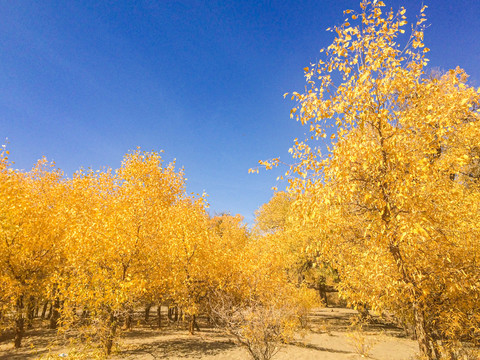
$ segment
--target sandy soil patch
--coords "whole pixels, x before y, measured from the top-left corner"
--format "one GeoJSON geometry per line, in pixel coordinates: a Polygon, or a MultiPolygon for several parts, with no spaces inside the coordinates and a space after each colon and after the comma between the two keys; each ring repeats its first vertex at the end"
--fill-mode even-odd
{"type": "MultiPolygon", "coordinates": [[[[356,311],[342,308],[322,308],[311,313],[309,328],[292,343],[283,347],[273,359],[278,360],[298,360],[323,359],[327,360],[366,359],[360,353],[362,343],[368,350],[368,358],[380,360],[408,360],[413,358],[418,350],[416,342],[405,337],[402,330],[380,321],[375,321],[365,327],[362,332],[354,332],[350,326],[352,317],[356,316],[356,311]]],[[[211,327],[204,321],[200,322],[201,332],[191,335],[183,328],[182,324],[170,325],[160,329],[154,328],[153,322],[146,324],[138,324],[133,330],[126,332],[116,352],[109,358],[113,360],[168,359],[173,360],[188,359],[217,360],[241,360],[250,359],[247,350],[235,343],[234,339],[218,329],[211,327]]],[[[53,358],[68,359],[70,349],[58,345],[58,339],[53,330],[37,329],[28,332],[24,342],[25,346],[20,349],[14,349],[11,341],[6,337],[0,339],[0,360],[16,360],[45,358],[48,353],[53,358]],[[56,341],[57,345],[51,345],[56,341]]]]}

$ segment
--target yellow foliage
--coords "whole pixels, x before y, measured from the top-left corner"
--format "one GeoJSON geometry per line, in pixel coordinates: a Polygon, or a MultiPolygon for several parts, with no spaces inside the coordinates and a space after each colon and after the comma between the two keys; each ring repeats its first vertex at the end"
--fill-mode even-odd
{"type": "Polygon", "coordinates": [[[299,233],[309,232],[316,242],[311,251],[319,254],[339,271],[341,292],[353,303],[367,303],[374,309],[393,311],[405,321],[415,323],[421,352],[431,359],[438,351],[431,337],[438,336],[452,342],[461,337],[479,341],[480,318],[474,310],[480,306],[479,292],[480,274],[475,264],[479,263],[480,180],[479,176],[480,100],[478,90],[466,84],[467,76],[462,69],[456,68],[437,78],[426,77],[423,70],[428,62],[423,41],[425,15],[422,9],[405,48],[401,47],[398,39],[406,23],[405,10],[382,12],[383,2],[362,1],[360,10],[351,21],[335,28],[337,37],[325,51],[327,57],[311,68],[306,77],[310,88],[303,94],[293,93],[298,102],[295,113],[298,121],[309,127],[313,140],[297,141],[290,151],[297,162],[290,170],[290,191],[296,194],[297,219],[292,219],[299,233]],[[325,157],[320,152],[320,143],[328,131],[335,140],[325,157]]]}
{"type": "Polygon", "coordinates": [[[4,148],[0,153],[0,205],[2,212],[0,220],[0,278],[2,291],[0,295],[0,310],[12,311],[14,315],[12,319],[16,334],[15,341],[15,346],[20,347],[24,331],[27,309],[33,305],[35,298],[43,298],[47,295],[45,290],[53,274],[60,265],[61,244],[64,232],[64,214],[62,210],[63,192],[58,182],[62,174],[44,159],[40,160],[32,170],[28,172],[12,169],[7,157],[7,153],[4,148]]]}

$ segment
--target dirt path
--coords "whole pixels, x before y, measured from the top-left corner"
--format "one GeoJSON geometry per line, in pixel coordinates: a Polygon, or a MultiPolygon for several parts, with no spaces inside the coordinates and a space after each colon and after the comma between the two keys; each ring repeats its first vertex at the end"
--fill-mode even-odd
{"type": "MultiPolygon", "coordinates": [[[[360,353],[368,354],[368,358],[380,360],[412,360],[417,352],[416,342],[404,337],[400,329],[380,323],[372,323],[361,332],[354,332],[350,326],[352,317],[356,315],[356,311],[340,308],[325,308],[312,312],[310,326],[303,336],[298,336],[295,342],[282,348],[273,360],[299,360],[322,359],[328,360],[357,359],[366,359],[360,353]]],[[[149,325],[139,325],[133,330],[126,333],[116,353],[110,357],[113,360],[167,359],[172,360],[188,359],[217,360],[240,360],[249,359],[247,350],[236,344],[231,337],[227,336],[220,330],[201,324],[202,331],[192,336],[186,330],[170,327],[158,330],[149,325]]],[[[49,352],[48,345],[55,337],[55,332],[46,330],[36,330],[27,334],[24,348],[15,350],[10,342],[0,341],[0,360],[12,360],[46,358],[49,353],[49,359],[73,358],[71,350],[65,348],[55,347],[49,352]],[[59,354],[66,355],[62,358],[59,354]]]]}

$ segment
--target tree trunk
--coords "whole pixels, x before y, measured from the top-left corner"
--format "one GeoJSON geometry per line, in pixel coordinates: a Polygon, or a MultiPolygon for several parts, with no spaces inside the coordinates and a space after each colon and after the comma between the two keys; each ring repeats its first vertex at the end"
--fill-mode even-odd
{"type": "Polygon", "coordinates": [[[113,312],[111,313],[108,318],[107,322],[106,323],[106,333],[104,345],[105,347],[105,351],[107,355],[110,355],[113,347],[114,341],[116,335],[117,325],[117,319],[113,312]]]}
{"type": "Polygon", "coordinates": [[[46,318],[49,319],[51,318],[53,310],[53,304],[51,301],[50,304],[47,316],[46,318]]]}
{"type": "Polygon", "coordinates": [[[195,329],[198,331],[200,331],[200,329],[196,321],[196,315],[191,315],[190,321],[189,324],[189,333],[192,335],[194,335],[195,329]]]}
{"type": "Polygon", "coordinates": [[[30,296],[29,299],[27,306],[27,320],[26,324],[28,329],[34,328],[33,327],[33,321],[35,313],[35,300],[33,296],[30,296]]]}
{"type": "Polygon", "coordinates": [[[152,305],[151,303],[150,303],[146,305],[145,310],[145,318],[144,316],[145,323],[147,323],[149,319],[150,312],[152,305]]]}
{"type": "Polygon", "coordinates": [[[16,306],[15,323],[15,327],[14,331],[15,335],[14,340],[14,346],[15,348],[19,348],[21,347],[21,343],[24,335],[24,327],[23,306],[24,308],[23,300],[23,296],[20,296],[17,301],[16,306]]]}
{"type": "Polygon", "coordinates": [[[17,316],[15,320],[15,331],[14,344],[15,348],[20,348],[21,346],[21,342],[23,338],[24,334],[24,319],[22,315],[23,314],[17,314],[17,316]]]}
{"type": "Polygon", "coordinates": [[[415,324],[415,329],[417,340],[421,354],[429,360],[436,360],[437,357],[431,346],[432,338],[427,329],[424,310],[420,307],[418,303],[414,303],[413,308],[415,324]]]}
{"type": "Polygon", "coordinates": [[[41,318],[42,320],[45,319],[46,314],[49,302],[48,300],[44,303],[41,315],[41,318]]]}
{"type": "Polygon", "coordinates": [[[161,328],[161,304],[158,304],[157,309],[157,324],[158,328],[161,328]]]}
{"type": "Polygon", "coordinates": [[[133,308],[129,306],[127,310],[127,314],[125,320],[125,329],[127,330],[131,330],[133,325],[133,308]]]}
{"type": "Polygon", "coordinates": [[[435,348],[431,332],[427,325],[427,321],[425,317],[425,311],[422,305],[418,301],[417,292],[420,291],[415,281],[407,270],[398,245],[391,244],[389,249],[395,260],[399,271],[405,283],[413,285],[412,295],[413,301],[412,305],[414,316],[415,330],[420,352],[422,356],[429,360],[437,360],[438,358],[436,352],[431,349],[435,348]]]}
{"type": "Polygon", "coordinates": [[[178,307],[176,306],[174,307],[169,307],[168,312],[168,319],[173,322],[177,322],[178,320],[178,307]]]}
{"type": "Polygon", "coordinates": [[[318,289],[320,297],[324,300],[325,304],[325,307],[328,307],[328,300],[327,295],[326,288],[324,284],[321,284],[318,289]]]}
{"type": "Polygon", "coordinates": [[[59,298],[56,298],[52,304],[50,320],[49,328],[52,329],[57,329],[58,325],[58,322],[60,318],[60,311],[59,313],[60,306],[60,302],[59,298]]]}

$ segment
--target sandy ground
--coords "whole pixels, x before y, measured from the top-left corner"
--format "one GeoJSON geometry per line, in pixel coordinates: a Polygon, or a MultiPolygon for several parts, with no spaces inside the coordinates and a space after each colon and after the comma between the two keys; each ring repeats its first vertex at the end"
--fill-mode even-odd
{"type": "MultiPolygon", "coordinates": [[[[350,326],[352,317],[356,315],[356,311],[340,308],[323,308],[315,311],[311,314],[310,328],[292,343],[285,346],[274,356],[273,360],[299,360],[322,359],[328,360],[357,359],[366,359],[360,353],[363,344],[368,358],[382,360],[409,360],[414,358],[418,350],[416,342],[404,337],[402,330],[379,322],[375,322],[364,328],[362,332],[355,332],[350,326]]],[[[176,360],[184,359],[221,360],[242,360],[250,358],[248,352],[231,338],[218,329],[212,328],[200,322],[201,331],[192,336],[180,326],[169,326],[159,330],[154,328],[152,324],[138,325],[133,330],[126,332],[117,350],[109,359],[115,360],[165,359],[176,360]]],[[[55,331],[39,329],[27,332],[23,348],[15,350],[10,339],[0,339],[0,360],[41,359],[67,359],[73,357],[70,349],[50,345],[55,338],[55,331]]]]}

